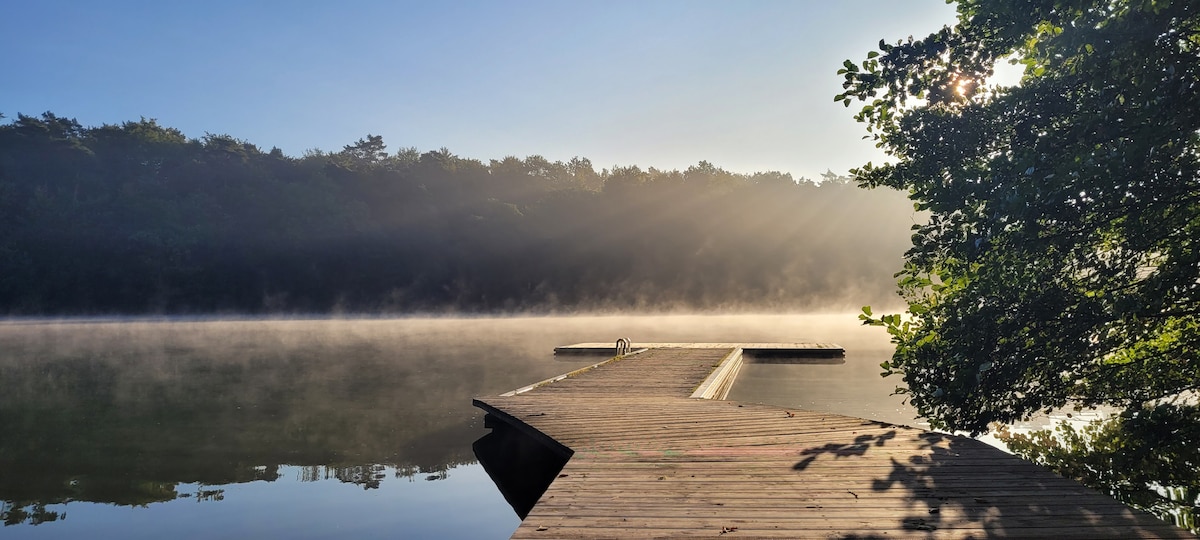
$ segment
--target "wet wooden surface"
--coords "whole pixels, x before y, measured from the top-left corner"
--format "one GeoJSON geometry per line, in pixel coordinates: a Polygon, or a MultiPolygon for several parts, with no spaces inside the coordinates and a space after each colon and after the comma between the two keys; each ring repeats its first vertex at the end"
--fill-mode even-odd
{"type": "Polygon", "coordinates": [[[661,348],[619,358],[513,395],[475,399],[477,406],[574,454],[512,538],[678,538],[682,537],[875,538],[1195,538],[1189,533],[1030,463],[972,439],[831,414],[736,402],[688,398],[732,349],[661,348]]]}

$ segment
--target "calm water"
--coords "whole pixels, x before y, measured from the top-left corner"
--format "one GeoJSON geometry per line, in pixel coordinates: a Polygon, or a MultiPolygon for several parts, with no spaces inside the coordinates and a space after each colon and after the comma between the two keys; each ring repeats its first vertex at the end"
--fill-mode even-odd
{"type": "Polygon", "coordinates": [[[507,538],[519,520],[475,460],[470,444],[485,433],[481,413],[470,406],[471,396],[496,394],[594,362],[594,358],[555,359],[553,345],[629,337],[634,341],[835,341],[847,347],[846,364],[806,366],[752,365],[746,368],[730,398],[805,407],[917,426],[913,411],[890,393],[895,382],[878,377],[878,364],[890,355],[885,333],[859,326],[853,315],[818,315],[255,321],[117,321],[0,323],[0,505],[5,523],[0,532],[3,538],[143,538],[282,537],[305,538],[507,538]]]}

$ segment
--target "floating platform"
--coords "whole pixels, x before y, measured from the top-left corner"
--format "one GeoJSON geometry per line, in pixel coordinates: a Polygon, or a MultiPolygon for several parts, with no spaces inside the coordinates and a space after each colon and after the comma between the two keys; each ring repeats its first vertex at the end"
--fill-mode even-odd
{"type": "MultiPolygon", "coordinates": [[[[746,363],[843,363],[839,361],[820,361],[843,358],[845,352],[842,346],[832,343],[797,342],[777,343],[655,343],[631,343],[628,350],[673,348],[674,349],[739,349],[744,353],[746,363]]],[[[616,355],[617,347],[611,343],[579,343],[571,345],[556,347],[554,351],[556,355],[616,355]]]]}
{"type": "Polygon", "coordinates": [[[732,380],[728,374],[747,352],[763,344],[657,346],[634,344],[637,351],[499,396],[474,399],[474,405],[489,413],[489,422],[523,434],[565,465],[546,476],[550,487],[529,498],[531,506],[512,538],[652,538],[715,537],[740,538],[1195,538],[1190,533],[984,443],[968,438],[826,413],[720,400],[732,380]]]}

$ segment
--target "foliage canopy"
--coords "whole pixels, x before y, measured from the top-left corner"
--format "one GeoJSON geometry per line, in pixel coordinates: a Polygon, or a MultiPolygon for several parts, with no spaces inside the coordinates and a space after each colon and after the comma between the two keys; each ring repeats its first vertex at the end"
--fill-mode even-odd
{"type": "Polygon", "coordinates": [[[845,62],[845,92],[835,99],[866,102],[856,117],[895,162],[854,170],[861,186],[906,189],[918,208],[931,212],[930,222],[917,228],[898,283],[908,307],[906,315],[876,316],[864,309],[864,322],[887,327],[898,347],[884,374],[902,374],[913,404],[939,427],[981,433],[992,421],[1009,422],[1064,404],[1133,406],[1188,395],[1200,388],[1200,4],[1191,0],[961,0],[956,24],[921,39],[881,45],[861,63],[845,62]],[[1019,86],[987,86],[995,65],[1005,60],[1025,66],[1019,86]]]}

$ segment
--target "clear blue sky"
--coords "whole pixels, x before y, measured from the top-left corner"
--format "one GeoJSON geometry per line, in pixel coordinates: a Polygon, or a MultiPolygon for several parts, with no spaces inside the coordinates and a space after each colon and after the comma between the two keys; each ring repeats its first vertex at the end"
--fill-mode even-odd
{"type": "Polygon", "coordinates": [[[411,145],[423,151],[447,147],[459,156],[488,159],[539,154],[555,161],[587,156],[598,169],[622,164],[675,170],[706,160],[732,171],[778,170],[812,178],[829,168],[838,173],[880,156],[852,118],[852,111],[832,102],[842,80],[835,73],[844,58],[859,60],[880,41],[923,35],[953,21],[953,8],[942,0],[644,1],[448,1],[408,2],[381,0],[307,1],[13,0],[6,2],[0,42],[0,111],[8,117],[52,111],[90,126],[148,117],[198,138],[207,132],[230,135],[296,156],[311,148],[335,151],[369,133],[382,135],[390,150],[411,145]]]}

